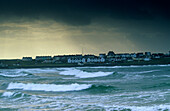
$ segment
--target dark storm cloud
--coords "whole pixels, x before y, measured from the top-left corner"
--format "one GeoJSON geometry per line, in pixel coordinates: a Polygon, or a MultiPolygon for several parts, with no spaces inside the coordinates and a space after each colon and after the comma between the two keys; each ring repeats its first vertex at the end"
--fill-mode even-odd
{"type": "Polygon", "coordinates": [[[0,20],[3,21],[3,16],[7,21],[7,17],[11,18],[12,17],[25,18],[29,18],[29,20],[40,19],[44,18],[56,20],[57,22],[61,22],[66,23],[70,25],[87,25],[91,23],[93,19],[101,18],[106,18],[121,19],[126,20],[130,19],[139,20],[148,20],[158,18],[162,18],[168,20],[170,19],[170,10],[168,0],[1,0],[0,3],[0,14],[1,18],[0,20]]]}
{"type": "MultiPolygon", "coordinates": [[[[37,40],[43,36],[46,39],[61,38],[64,42],[58,45],[62,47],[68,44],[64,44],[66,40],[73,42],[69,47],[74,46],[74,44],[76,48],[86,45],[88,49],[92,48],[101,51],[111,49],[119,51],[117,52],[133,51],[133,50],[137,51],[141,50],[142,51],[148,50],[149,51],[165,51],[169,50],[170,32],[170,4],[168,0],[0,0],[0,38],[6,37],[11,38],[17,37],[25,39],[26,38],[37,38],[37,40]]],[[[35,42],[40,43],[39,40],[35,42]]]]}

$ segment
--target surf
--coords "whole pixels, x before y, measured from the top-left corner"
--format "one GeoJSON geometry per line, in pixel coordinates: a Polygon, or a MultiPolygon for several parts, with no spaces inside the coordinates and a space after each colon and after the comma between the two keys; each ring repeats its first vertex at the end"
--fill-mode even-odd
{"type": "Polygon", "coordinates": [[[91,78],[100,77],[107,76],[113,74],[113,72],[104,72],[100,71],[96,72],[87,72],[73,68],[65,68],[64,70],[59,72],[60,75],[72,75],[78,78],[91,78]]]}
{"type": "Polygon", "coordinates": [[[20,83],[10,83],[7,88],[8,90],[11,89],[25,90],[38,91],[46,91],[51,92],[49,91],[55,92],[59,92],[74,91],[78,91],[86,89],[91,87],[93,85],[87,84],[76,84],[78,83],[70,84],[64,84],[60,85],[52,84],[41,84],[27,83],[28,84],[20,83]]]}

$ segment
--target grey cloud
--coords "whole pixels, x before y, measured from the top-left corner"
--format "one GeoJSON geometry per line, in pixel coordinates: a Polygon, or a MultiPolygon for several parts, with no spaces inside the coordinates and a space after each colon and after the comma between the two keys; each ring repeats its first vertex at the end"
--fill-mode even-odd
{"type": "Polygon", "coordinates": [[[9,30],[17,31],[18,29],[18,31],[27,30],[29,28],[23,27],[11,26],[0,26],[0,32],[6,31],[9,30]]]}
{"type": "Polygon", "coordinates": [[[161,2],[158,0],[105,0],[54,0],[30,0],[26,1],[20,0],[1,0],[0,3],[0,15],[13,17],[14,16],[21,18],[38,19],[44,18],[56,20],[58,22],[62,22],[67,24],[76,26],[83,25],[89,25],[92,21],[94,19],[103,17],[117,19],[121,19],[125,20],[129,19],[136,20],[151,20],[158,17],[161,17],[169,20],[169,15],[170,9],[167,4],[167,0],[162,0],[161,2]]]}
{"type": "MultiPolygon", "coordinates": [[[[138,50],[136,49],[145,50],[156,50],[163,51],[168,50],[170,46],[168,43],[170,40],[170,9],[169,4],[167,0],[0,0],[0,24],[5,23],[21,23],[41,21],[45,21],[48,23],[43,23],[39,24],[39,27],[45,27],[51,30],[55,31],[55,27],[49,27],[53,24],[53,20],[58,23],[68,26],[62,30],[68,31],[70,35],[69,36],[75,44],[81,43],[82,47],[84,45],[91,47],[100,47],[102,51],[104,48],[109,49],[113,48],[119,50],[122,44],[122,51],[127,50],[138,50]]],[[[9,30],[26,30],[28,29],[13,27],[0,27],[0,31],[9,30]]]]}

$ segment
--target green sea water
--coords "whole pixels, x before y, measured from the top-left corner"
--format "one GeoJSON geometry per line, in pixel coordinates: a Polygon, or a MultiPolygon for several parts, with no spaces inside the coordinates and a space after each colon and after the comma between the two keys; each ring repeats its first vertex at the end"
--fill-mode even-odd
{"type": "Polygon", "coordinates": [[[0,111],[61,111],[170,111],[170,65],[148,65],[144,66],[123,66],[101,67],[86,67],[64,68],[46,68],[24,69],[0,69],[0,111]]]}

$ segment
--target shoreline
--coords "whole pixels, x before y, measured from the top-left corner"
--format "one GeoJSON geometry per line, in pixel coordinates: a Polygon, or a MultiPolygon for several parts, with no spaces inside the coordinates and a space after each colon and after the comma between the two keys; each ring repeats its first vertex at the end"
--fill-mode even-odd
{"type": "Polygon", "coordinates": [[[163,58],[159,59],[155,59],[150,61],[129,61],[131,62],[127,61],[121,62],[103,63],[86,63],[82,65],[66,63],[43,63],[35,61],[29,61],[13,60],[0,60],[0,69],[17,69],[26,68],[24,69],[33,68],[62,68],[67,67],[65,68],[70,67],[90,67],[107,66],[129,66],[136,65],[134,66],[147,65],[165,65],[170,64],[170,58],[163,58]]]}
{"type": "Polygon", "coordinates": [[[127,65],[123,64],[116,64],[118,65],[112,64],[99,64],[101,65],[97,64],[95,64],[91,65],[93,64],[87,65],[82,65],[84,66],[80,65],[76,65],[78,64],[72,65],[63,65],[51,66],[45,65],[47,66],[30,66],[24,67],[26,66],[14,67],[0,67],[0,69],[28,69],[32,68],[30,69],[39,68],[65,68],[80,67],[100,67],[115,66],[148,66],[152,65],[150,66],[154,65],[152,66],[157,65],[170,65],[170,63],[164,63],[166,64],[160,63],[162,64],[159,63],[157,64],[125,64],[127,65]]]}

